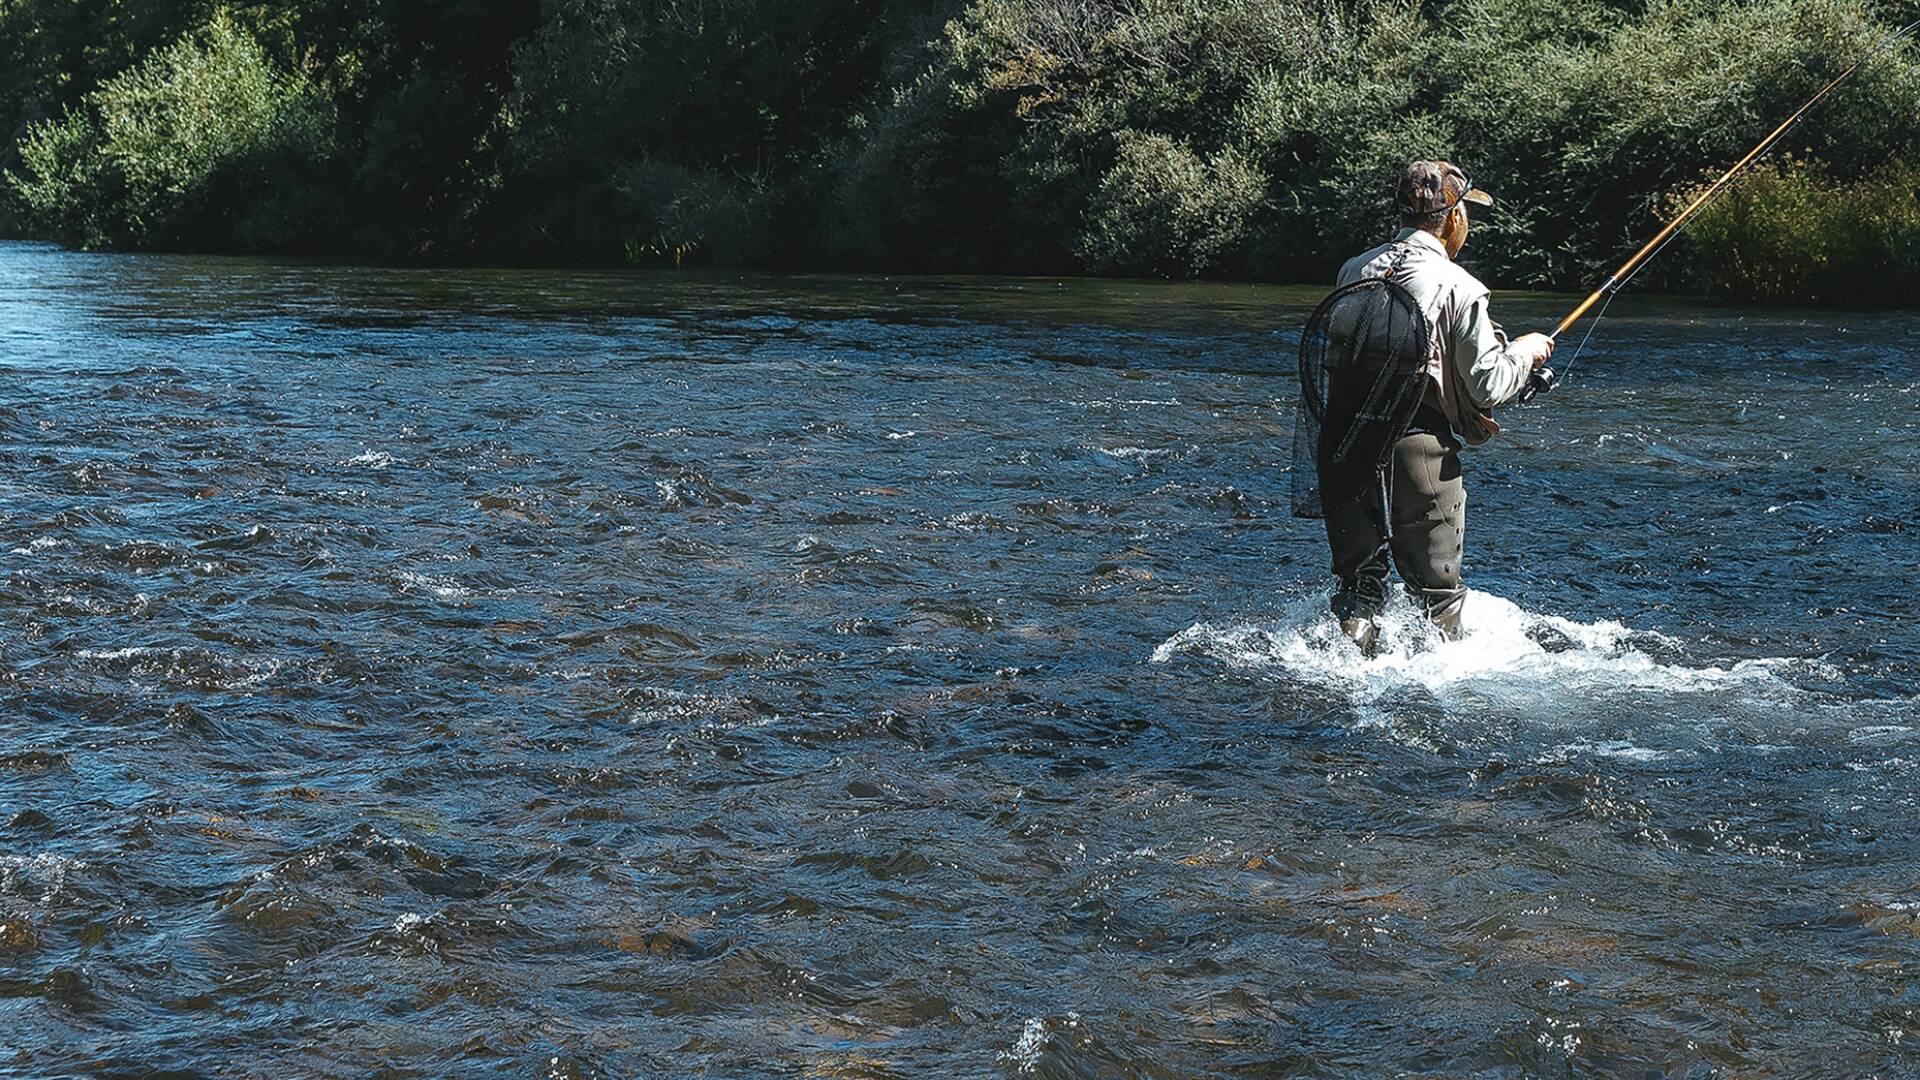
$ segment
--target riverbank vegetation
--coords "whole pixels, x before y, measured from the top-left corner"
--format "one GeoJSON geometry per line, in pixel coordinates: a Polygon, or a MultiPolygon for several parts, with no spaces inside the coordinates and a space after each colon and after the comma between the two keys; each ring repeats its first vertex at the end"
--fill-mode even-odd
{"type": "MultiPolygon", "coordinates": [[[[710,264],[1316,280],[1386,230],[1396,166],[1414,156],[1451,156],[1501,199],[1480,221],[1468,263],[1499,285],[1575,288],[1603,274],[1714,168],[1731,161],[1890,28],[1920,15],[1920,0],[968,0],[365,0],[222,5],[199,0],[0,0],[0,229],[90,247],[290,251],[414,259],[599,264],[710,264]]],[[[1920,274],[1915,203],[1920,147],[1920,56],[1910,44],[1876,60],[1640,283],[1791,302],[1912,304],[1920,274]]]]}

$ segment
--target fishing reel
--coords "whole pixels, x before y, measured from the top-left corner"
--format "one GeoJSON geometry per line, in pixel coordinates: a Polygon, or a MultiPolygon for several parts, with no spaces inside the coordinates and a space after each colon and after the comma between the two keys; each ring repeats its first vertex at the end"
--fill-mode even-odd
{"type": "Polygon", "coordinates": [[[1542,367],[1534,370],[1517,398],[1518,403],[1525,404],[1532,402],[1536,397],[1550,392],[1560,384],[1560,377],[1553,372],[1551,368],[1542,367]]]}

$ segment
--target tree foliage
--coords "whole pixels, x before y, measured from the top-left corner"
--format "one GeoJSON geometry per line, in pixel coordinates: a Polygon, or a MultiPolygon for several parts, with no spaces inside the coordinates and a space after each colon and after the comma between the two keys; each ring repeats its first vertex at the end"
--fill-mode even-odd
{"type": "MultiPolygon", "coordinates": [[[[1389,195],[1398,167],[1413,156],[1449,156],[1500,197],[1478,223],[1468,262],[1502,285],[1585,285],[1656,227],[1676,196],[1739,154],[1891,27],[1920,15],[1915,0],[848,0],[352,0],[221,6],[209,0],[0,0],[0,102],[14,134],[1,153],[13,230],[89,244],[342,251],[390,257],[624,264],[684,262],[1319,280],[1390,227],[1389,195]]],[[[1849,234],[1852,208],[1912,216],[1897,168],[1920,152],[1920,62],[1911,44],[1880,56],[1789,140],[1801,217],[1849,234]]],[[[1861,241],[1823,246],[1824,286],[1782,268],[1815,238],[1770,220],[1750,198],[1729,205],[1642,280],[1773,297],[1793,281],[1825,298],[1867,293],[1880,264],[1861,241]],[[1743,228],[1803,241],[1777,250],[1743,228]]],[[[1751,182],[1756,194],[1790,173],[1778,169],[1751,182]]]]}
{"type": "Polygon", "coordinates": [[[275,182],[322,163],[330,151],[331,125],[326,103],[302,80],[275,69],[253,37],[222,15],[201,29],[147,55],[143,61],[106,81],[58,118],[33,126],[19,144],[20,170],[6,175],[32,222],[49,235],[85,246],[184,246],[199,243],[242,247],[281,241],[304,224],[275,209],[275,182]]]}

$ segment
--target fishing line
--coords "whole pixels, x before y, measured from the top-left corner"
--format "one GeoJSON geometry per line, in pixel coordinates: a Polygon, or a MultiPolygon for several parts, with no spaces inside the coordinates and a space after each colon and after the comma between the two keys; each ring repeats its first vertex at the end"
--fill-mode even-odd
{"type": "MultiPolygon", "coordinates": [[[[1573,354],[1559,372],[1555,383],[1565,380],[1584,353],[1600,323],[1605,317],[1612,303],[1631,281],[1686,229],[1682,228],[1670,236],[1651,252],[1644,261],[1625,276],[1614,290],[1609,292],[1599,309],[1594,315],[1573,354]]],[[[1703,210],[1711,205],[1731,190],[1732,185],[1728,185],[1701,206],[1703,210]]],[[[1756,163],[1772,152],[1770,147],[1760,158],[1754,159],[1756,163]]]]}
{"type": "Polygon", "coordinates": [[[1566,379],[1585,350],[1600,322],[1605,316],[1614,298],[1614,294],[1607,297],[1600,309],[1595,315],[1573,354],[1559,372],[1555,380],[1555,386],[1566,379]]]}
{"type": "MultiPolygon", "coordinates": [[[[1600,307],[1589,322],[1588,327],[1570,358],[1560,370],[1555,381],[1555,385],[1565,380],[1584,353],[1600,323],[1605,317],[1612,303],[1626,286],[1669,245],[1685,231],[1685,226],[1670,235],[1649,253],[1647,258],[1620,280],[1615,288],[1608,293],[1600,307]]],[[[1729,183],[1700,206],[1701,211],[1710,207],[1733,188],[1729,183]]],[[[1771,146],[1753,161],[1757,163],[1771,154],[1771,146]]]]}

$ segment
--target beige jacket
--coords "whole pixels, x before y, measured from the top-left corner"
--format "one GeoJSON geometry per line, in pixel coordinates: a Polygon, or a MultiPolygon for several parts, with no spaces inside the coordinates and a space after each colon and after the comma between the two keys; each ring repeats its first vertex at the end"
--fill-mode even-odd
{"type": "Polygon", "coordinates": [[[1530,358],[1510,354],[1507,337],[1491,319],[1488,311],[1489,289],[1447,255],[1443,242],[1427,231],[1405,228],[1391,241],[1350,259],[1339,272],[1338,285],[1344,286],[1363,278],[1381,277],[1393,266],[1392,280],[1406,288],[1428,317],[1434,336],[1429,364],[1430,399],[1436,402],[1456,433],[1469,445],[1478,445],[1500,429],[1490,416],[1491,408],[1511,400],[1524,388],[1532,369],[1530,358]]]}

